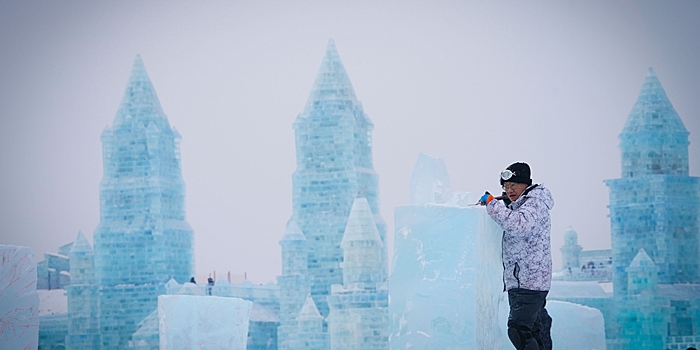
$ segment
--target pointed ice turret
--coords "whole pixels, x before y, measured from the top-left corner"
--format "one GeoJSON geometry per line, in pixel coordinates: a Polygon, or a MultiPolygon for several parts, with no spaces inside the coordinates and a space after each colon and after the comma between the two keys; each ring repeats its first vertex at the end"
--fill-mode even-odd
{"type": "Polygon", "coordinates": [[[78,234],[75,241],[70,250],[71,254],[73,253],[82,252],[92,252],[93,250],[92,246],[90,244],[82,232],[82,230],[79,230],[78,234]]]}
{"type": "Polygon", "coordinates": [[[658,284],[658,273],[659,269],[642,247],[639,251],[626,270],[628,274],[628,294],[632,295],[641,294],[654,294],[658,284]]]}
{"type": "Polygon", "coordinates": [[[334,41],[330,39],[327,46],[325,55],[318,72],[304,111],[302,115],[307,116],[318,106],[331,102],[335,104],[345,105],[349,109],[355,104],[359,103],[356,97],[354,90],[347,73],[338,54],[334,41]]]}
{"type": "Polygon", "coordinates": [[[137,55],[134,61],[127,86],[115,118],[114,123],[115,127],[135,119],[140,119],[142,120],[156,118],[166,118],[158,98],[154,87],[149,77],[140,55],[137,55]]]}
{"type": "Polygon", "coordinates": [[[278,328],[278,348],[281,350],[290,350],[295,348],[295,339],[293,335],[297,334],[297,322],[296,318],[304,302],[304,297],[309,294],[308,267],[308,249],[306,237],[294,219],[289,220],[286,231],[279,243],[282,249],[282,275],[278,277],[278,283],[280,291],[280,325],[278,328]]]}
{"type": "Polygon", "coordinates": [[[70,259],[71,284],[94,284],[94,252],[92,247],[83,234],[82,231],[79,231],[75,241],[71,248],[69,255],[70,259]]]}
{"type": "Polygon", "coordinates": [[[80,230],[69,252],[70,261],[71,283],[66,288],[69,321],[66,339],[66,347],[72,349],[91,349],[100,348],[101,340],[99,333],[99,324],[98,287],[95,283],[94,250],[80,230]]]}
{"type": "Polygon", "coordinates": [[[622,177],[635,177],[653,174],[678,175],[688,175],[688,139],[689,133],[668,98],[660,82],[653,69],[650,67],[636,102],[620,135],[622,155],[622,177]]]}
{"type": "Polygon", "coordinates": [[[282,274],[285,275],[306,274],[308,269],[308,252],[306,238],[296,222],[292,219],[288,224],[285,234],[279,244],[282,246],[282,274]]]}
{"type": "Polygon", "coordinates": [[[354,202],[348,220],[345,232],[341,244],[344,255],[344,259],[342,264],[343,270],[343,284],[349,289],[353,283],[362,283],[369,285],[385,281],[384,270],[382,264],[382,249],[383,245],[369,205],[365,198],[357,198],[354,202]]]}
{"type": "Polygon", "coordinates": [[[297,328],[296,337],[291,341],[290,350],[324,350],[328,348],[327,335],[323,331],[323,317],[318,310],[310,294],[307,296],[303,306],[297,318],[298,323],[297,328]]]}

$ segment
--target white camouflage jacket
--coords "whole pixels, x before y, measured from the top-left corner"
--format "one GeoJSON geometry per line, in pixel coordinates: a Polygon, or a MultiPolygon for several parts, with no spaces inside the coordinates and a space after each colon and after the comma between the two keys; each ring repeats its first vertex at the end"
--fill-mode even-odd
{"type": "Polygon", "coordinates": [[[550,212],[554,204],[551,192],[541,185],[534,184],[528,187],[518,199],[506,207],[503,201],[493,199],[487,206],[487,212],[501,227],[504,231],[502,241],[502,258],[504,269],[503,275],[505,290],[516,288],[521,288],[540,291],[549,291],[551,285],[552,269],[550,234],[551,229],[550,212]]]}

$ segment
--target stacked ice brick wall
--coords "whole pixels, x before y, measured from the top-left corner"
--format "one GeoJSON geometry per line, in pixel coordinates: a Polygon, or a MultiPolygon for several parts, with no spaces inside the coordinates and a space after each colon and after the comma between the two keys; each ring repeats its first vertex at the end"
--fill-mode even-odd
{"type": "Polygon", "coordinates": [[[185,218],[185,190],[180,168],[179,134],[171,128],[141,59],[137,56],[122,100],[111,128],[106,128],[102,134],[104,173],[100,188],[100,222],[94,234],[95,264],[95,278],[99,288],[99,318],[103,348],[108,349],[123,348],[141,320],[157,308],[157,296],[164,293],[164,285],[171,277],[183,283],[193,276],[193,232],[185,218]]]}
{"type": "Polygon", "coordinates": [[[388,286],[385,273],[386,269],[383,256],[384,246],[375,223],[368,201],[364,198],[357,198],[354,202],[341,243],[343,254],[343,284],[332,285],[328,302],[330,310],[328,321],[331,350],[347,349],[386,349],[388,345],[388,286]]]}
{"type": "MultiPolygon", "coordinates": [[[[307,263],[310,293],[321,315],[325,317],[330,313],[326,299],[330,292],[332,284],[343,284],[342,260],[343,254],[340,245],[354,199],[358,197],[366,198],[372,211],[382,242],[386,242],[386,225],[379,214],[378,179],[373,167],[371,135],[373,125],[357,99],[354,90],[332,40],[330,40],[304,111],[297,117],[293,125],[295,132],[297,166],[293,176],[293,219],[306,237],[308,250],[307,263]]],[[[381,254],[386,263],[386,247],[381,254]]],[[[285,287],[280,286],[282,295],[285,287]]]]}
{"type": "Polygon", "coordinates": [[[698,216],[700,212],[698,178],[689,176],[688,154],[689,134],[679,116],[671,104],[654,71],[650,69],[620,137],[620,147],[622,154],[622,178],[605,181],[610,189],[610,211],[614,273],[614,291],[616,295],[627,295],[627,269],[639,250],[643,248],[659,269],[659,283],[700,283],[700,244],[698,216]]]}

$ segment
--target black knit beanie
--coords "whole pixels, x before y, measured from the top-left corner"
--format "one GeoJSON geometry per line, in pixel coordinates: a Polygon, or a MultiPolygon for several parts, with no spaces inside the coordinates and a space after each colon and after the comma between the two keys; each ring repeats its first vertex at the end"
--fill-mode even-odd
{"type": "Polygon", "coordinates": [[[502,186],[505,182],[522,183],[527,184],[528,186],[532,184],[530,166],[526,163],[520,162],[516,162],[507,167],[506,170],[501,173],[500,183],[502,186]]]}

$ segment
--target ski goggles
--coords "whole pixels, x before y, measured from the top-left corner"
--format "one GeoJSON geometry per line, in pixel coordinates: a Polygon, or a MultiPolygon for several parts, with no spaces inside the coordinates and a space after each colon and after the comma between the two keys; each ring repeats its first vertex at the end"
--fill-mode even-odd
{"type": "Polygon", "coordinates": [[[502,171],[500,175],[502,180],[506,181],[511,179],[512,177],[517,176],[517,172],[514,172],[508,169],[507,169],[503,171],[502,171]]]}

